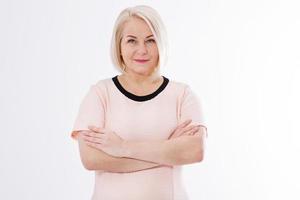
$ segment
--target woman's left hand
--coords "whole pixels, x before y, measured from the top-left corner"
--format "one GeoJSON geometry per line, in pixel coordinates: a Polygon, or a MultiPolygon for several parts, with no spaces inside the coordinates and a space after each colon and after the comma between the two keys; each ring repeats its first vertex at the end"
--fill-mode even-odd
{"type": "Polygon", "coordinates": [[[88,126],[88,128],[92,131],[90,132],[86,132],[83,134],[83,138],[86,144],[97,149],[101,150],[106,153],[112,156],[119,157],[123,157],[124,153],[123,145],[124,141],[121,137],[120,137],[114,132],[110,130],[93,126],[88,126]]]}

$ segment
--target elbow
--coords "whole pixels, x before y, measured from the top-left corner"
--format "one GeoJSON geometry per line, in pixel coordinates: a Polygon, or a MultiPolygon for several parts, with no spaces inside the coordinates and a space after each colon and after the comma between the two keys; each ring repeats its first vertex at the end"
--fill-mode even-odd
{"type": "Polygon", "coordinates": [[[83,166],[86,170],[95,170],[95,162],[93,157],[88,154],[90,153],[86,152],[83,148],[81,149],[80,150],[80,159],[83,166]]]}
{"type": "Polygon", "coordinates": [[[204,159],[204,150],[202,149],[200,150],[196,153],[195,160],[195,162],[202,162],[204,159]]]}
{"type": "Polygon", "coordinates": [[[192,153],[190,155],[190,163],[195,163],[202,162],[204,160],[204,156],[205,150],[203,143],[202,142],[199,146],[199,144],[200,143],[196,142],[193,147],[191,151],[192,153]]]}
{"type": "Polygon", "coordinates": [[[181,159],[176,159],[172,165],[181,165],[197,163],[202,162],[204,158],[204,152],[202,148],[198,148],[197,150],[195,147],[194,151],[187,152],[182,154],[183,155],[179,158],[181,159]]]}
{"type": "Polygon", "coordinates": [[[94,165],[89,164],[85,164],[84,167],[86,170],[91,171],[96,170],[94,166],[94,165]]]}
{"type": "Polygon", "coordinates": [[[203,140],[201,140],[200,146],[199,143],[196,145],[194,154],[195,156],[195,162],[202,162],[204,159],[205,150],[203,140]]]}
{"type": "Polygon", "coordinates": [[[194,153],[191,153],[189,158],[187,159],[189,159],[188,163],[198,163],[203,161],[204,159],[204,148],[202,146],[198,146],[194,148],[194,151],[190,151],[194,153]]]}
{"type": "Polygon", "coordinates": [[[96,154],[96,150],[95,150],[90,147],[89,147],[86,145],[81,137],[79,137],[79,147],[80,159],[83,166],[86,170],[96,170],[96,154]]]}
{"type": "MultiPolygon", "coordinates": [[[[195,138],[193,139],[187,138],[187,140],[191,140],[188,142],[190,142],[188,146],[183,148],[185,149],[183,150],[181,150],[180,153],[176,154],[181,156],[176,156],[177,159],[173,159],[175,160],[173,164],[174,165],[180,165],[196,163],[201,162],[204,160],[204,146],[202,142],[199,145],[199,141],[197,136],[196,140],[195,138]]],[[[190,136],[188,137],[193,137],[191,136],[190,136]]]]}
{"type": "Polygon", "coordinates": [[[195,146],[194,157],[195,155],[194,160],[196,162],[202,162],[204,160],[204,156],[205,152],[204,142],[202,138],[200,138],[200,146],[199,143],[196,143],[195,146]]]}
{"type": "Polygon", "coordinates": [[[110,171],[112,166],[112,163],[107,159],[96,157],[90,156],[86,156],[81,158],[82,163],[85,169],[90,171],[101,170],[110,171]]]}
{"type": "Polygon", "coordinates": [[[95,166],[93,161],[91,160],[93,159],[89,159],[83,158],[81,160],[83,167],[87,170],[92,171],[90,170],[95,170],[95,167],[93,166],[95,166]]]}

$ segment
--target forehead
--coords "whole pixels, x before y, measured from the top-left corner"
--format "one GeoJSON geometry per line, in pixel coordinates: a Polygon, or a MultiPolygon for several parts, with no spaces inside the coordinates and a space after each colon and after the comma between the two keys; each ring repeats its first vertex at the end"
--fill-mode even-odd
{"type": "Polygon", "coordinates": [[[152,32],[150,28],[146,22],[143,19],[135,17],[131,17],[128,21],[124,23],[123,31],[122,32],[123,37],[125,37],[128,35],[132,35],[137,37],[141,37],[144,38],[152,34],[152,32]]]}

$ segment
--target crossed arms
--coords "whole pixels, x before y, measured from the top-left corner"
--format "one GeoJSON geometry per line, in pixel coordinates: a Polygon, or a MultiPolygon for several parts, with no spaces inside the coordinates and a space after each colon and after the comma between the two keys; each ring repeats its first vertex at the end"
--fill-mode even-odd
{"type": "Polygon", "coordinates": [[[192,135],[184,135],[166,140],[142,142],[127,141],[126,146],[127,151],[126,153],[126,157],[114,157],[102,151],[86,145],[85,142],[81,136],[81,131],[78,132],[78,141],[81,160],[84,167],[88,170],[100,170],[118,173],[126,173],[164,166],[167,167],[171,167],[175,165],[183,165],[202,161],[204,156],[204,143],[206,132],[205,127],[200,127],[197,132],[192,135]]]}

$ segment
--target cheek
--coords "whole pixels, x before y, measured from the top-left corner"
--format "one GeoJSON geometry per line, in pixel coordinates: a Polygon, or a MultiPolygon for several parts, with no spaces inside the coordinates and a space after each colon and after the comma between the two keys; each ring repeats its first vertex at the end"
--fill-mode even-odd
{"type": "Polygon", "coordinates": [[[121,49],[121,54],[124,60],[127,60],[131,57],[132,53],[131,49],[124,47],[122,48],[121,49]]]}
{"type": "Polygon", "coordinates": [[[153,57],[156,59],[158,59],[159,55],[158,49],[154,49],[152,53],[153,57]]]}
{"type": "Polygon", "coordinates": [[[156,45],[152,47],[152,55],[157,56],[158,56],[158,47],[156,45]]]}
{"type": "Polygon", "coordinates": [[[132,57],[132,53],[131,55],[130,52],[127,51],[122,55],[124,60],[126,61],[130,61],[132,57]]]}

